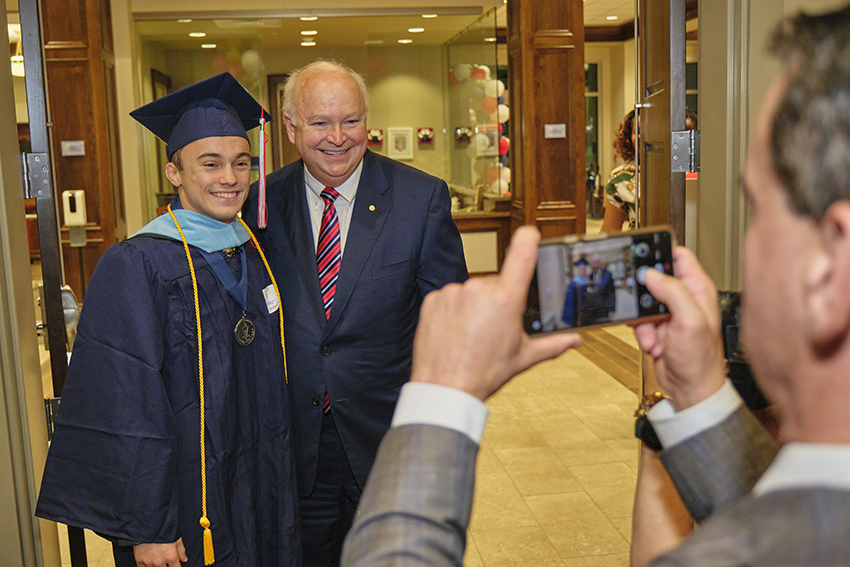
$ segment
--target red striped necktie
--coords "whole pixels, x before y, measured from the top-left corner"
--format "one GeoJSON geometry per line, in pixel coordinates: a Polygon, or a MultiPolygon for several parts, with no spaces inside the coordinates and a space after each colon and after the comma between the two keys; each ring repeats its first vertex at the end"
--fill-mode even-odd
{"type": "MultiPolygon", "coordinates": [[[[340,231],[338,216],[334,204],[335,200],[340,196],[339,192],[332,188],[326,188],[322,191],[321,196],[325,202],[317,246],[317,264],[321,290],[326,318],[329,319],[339,273],[341,256],[340,231]]],[[[330,411],[329,396],[325,393],[323,404],[323,414],[329,415],[330,411]]]]}
{"type": "Polygon", "coordinates": [[[332,188],[325,188],[320,195],[325,201],[317,247],[317,264],[321,290],[326,318],[329,319],[339,273],[341,256],[340,237],[340,230],[338,217],[334,202],[340,196],[339,192],[332,188]]]}

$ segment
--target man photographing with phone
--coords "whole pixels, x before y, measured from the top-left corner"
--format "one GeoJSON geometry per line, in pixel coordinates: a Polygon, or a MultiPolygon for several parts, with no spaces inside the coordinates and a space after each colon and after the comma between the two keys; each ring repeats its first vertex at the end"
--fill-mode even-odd
{"type": "MultiPolygon", "coordinates": [[[[672,397],[649,412],[664,448],[660,456],[701,528],[652,565],[803,565],[834,566],[850,564],[850,416],[850,145],[850,6],[825,16],[796,16],[777,31],[773,45],[786,65],[765,99],[750,146],[743,182],[753,211],[744,249],[745,295],[742,318],[744,340],[758,383],[779,409],[784,446],[780,450],[748,412],[725,378],[715,288],[690,251],[675,249],[676,279],[650,270],[645,285],[670,308],[671,318],[660,324],[644,324],[636,330],[640,344],[655,360],[658,380],[672,397]]],[[[472,498],[477,440],[487,413],[482,401],[517,372],[577,344],[575,335],[554,335],[532,340],[520,328],[525,291],[531,278],[537,235],[533,228],[517,230],[501,276],[449,286],[425,298],[416,337],[412,381],[403,392],[392,428],[385,438],[361,503],[360,513],[347,541],[342,565],[461,565],[472,498]],[[412,388],[430,392],[418,398],[430,411],[418,412],[408,393],[412,388]],[[436,408],[446,409],[445,416],[433,420],[436,408]],[[486,339],[495,334],[503,339],[498,345],[486,339]]]]}

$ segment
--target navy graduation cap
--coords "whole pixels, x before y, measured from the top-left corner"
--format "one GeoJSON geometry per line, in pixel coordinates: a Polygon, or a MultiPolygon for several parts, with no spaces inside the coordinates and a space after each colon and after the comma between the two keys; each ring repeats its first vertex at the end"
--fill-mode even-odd
{"type": "Polygon", "coordinates": [[[169,161],[176,151],[197,140],[209,137],[238,136],[248,140],[247,131],[260,125],[260,116],[269,122],[272,118],[263,108],[230,73],[225,72],[156,100],[133,111],[129,114],[167,144],[166,151],[169,161]]]}

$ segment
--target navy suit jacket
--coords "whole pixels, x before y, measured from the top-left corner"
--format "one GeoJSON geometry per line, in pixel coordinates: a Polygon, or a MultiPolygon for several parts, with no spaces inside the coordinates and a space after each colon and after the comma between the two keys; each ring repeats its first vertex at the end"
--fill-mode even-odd
{"type": "MultiPolygon", "coordinates": [[[[410,378],[413,340],[423,296],[447,283],[464,281],[468,276],[460,236],[451,216],[447,183],[416,169],[367,151],[354,205],[330,318],[325,320],[316,265],[315,247],[306,196],[303,161],[295,162],[267,176],[268,228],[255,232],[262,243],[279,286],[283,304],[288,377],[292,393],[294,435],[301,496],[309,496],[315,483],[324,392],[330,396],[334,419],[351,468],[360,486],[364,486],[382,438],[388,429],[400,388],[410,378]]],[[[253,230],[257,220],[257,197],[254,185],[243,216],[253,230]]]]}

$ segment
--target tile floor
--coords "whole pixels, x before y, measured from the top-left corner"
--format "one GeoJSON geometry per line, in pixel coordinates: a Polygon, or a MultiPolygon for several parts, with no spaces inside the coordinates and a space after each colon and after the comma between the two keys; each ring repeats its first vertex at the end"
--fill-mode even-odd
{"type": "MultiPolygon", "coordinates": [[[[476,495],[464,566],[499,567],[517,565],[552,565],[572,567],[627,566],[632,504],[637,468],[637,444],[632,435],[632,415],[638,396],[578,352],[570,352],[556,360],[542,364],[517,377],[487,402],[491,412],[479,455],[476,495]]],[[[614,330],[620,340],[625,334],[614,330]]]]}

